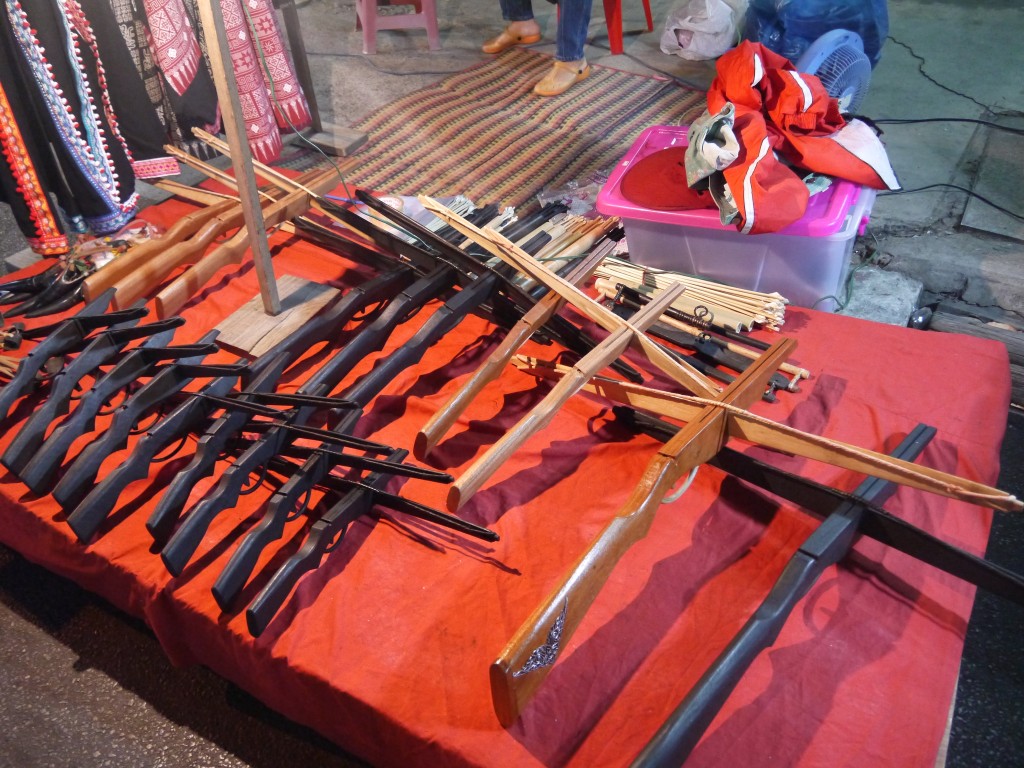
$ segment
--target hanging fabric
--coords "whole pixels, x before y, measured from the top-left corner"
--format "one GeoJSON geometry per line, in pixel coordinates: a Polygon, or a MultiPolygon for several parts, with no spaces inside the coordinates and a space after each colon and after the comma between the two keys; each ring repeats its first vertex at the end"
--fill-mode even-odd
{"type": "Polygon", "coordinates": [[[155,178],[180,173],[178,162],[169,156],[163,147],[167,142],[167,132],[156,111],[150,105],[144,84],[134,66],[125,41],[118,29],[118,25],[108,0],[77,0],[68,4],[68,12],[75,26],[89,31],[97,60],[101,60],[106,74],[104,82],[109,103],[127,147],[131,153],[133,170],[137,179],[155,178]]]}
{"type": "Polygon", "coordinates": [[[202,36],[197,31],[198,14],[193,0],[144,0],[109,0],[117,26],[124,40],[130,58],[143,83],[150,102],[165,129],[165,140],[201,159],[212,155],[203,143],[194,139],[192,129],[196,127],[216,133],[220,126],[219,108],[212,76],[206,63],[202,36]],[[151,14],[156,21],[150,23],[151,14]]]}
{"type": "MultiPolygon", "coordinates": [[[[17,136],[8,130],[4,152],[10,174],[21,182],[15,188],[24,205],[11,204],[16,216],[26,209],[37,214],[49,205],[39,197],[52,192],[72,231],[105,234],[118,230],[134,217],[138,203],[130,153],[118,126],[106,86],[106,73],[96,47],[94,35],[76,0],[4,0],[0,39],[7,61],[3,73],[3,89],[12,115],[19,111],[17,136]],[[31,171],[11,160],[16,155],[34,158],[31,171]],[[36,183],[22,183],[31,175],[36,183]]],[[[62,234],[56,237],[48,224],[46,233],[27,234],[31,243],[49,253],[62,252],[68,248],[64,230],[58,219],[55,225],[62,234]]],[[[38,229],[39,217],[19,222],[23,231],[38,229]]]]}
{"type": "Polygon", "coordinates": [[[280,128],[301,129],[311,124],[312,117],[291,63],[284,48],[273,7],[268,0],[246,0],[245,6],[238,0],[220,0],[222,9],[232,65],[237,83],[242,115],[252,153],[259,162],[270,163],[279,156],[282,148],[280,128]]]}
{"type": "MultiPolygon", "coordinates": [[[[9,94],[8,89],[13,71],[9,58],[5,54],[0,69],[0,144],[5,162],[0,163],[0,198],[9,204],[19,228],[33,250],[42,255],[57,255],[67,252],[69,245],[59,216],[46,192],[51,186],[47,177],[52,165],[41,152],[46,148],[21,131],[21,125],[32,125],[26,112],[26,105],[16,90],[9,94]]],[[[0,46],[0,54],[8,53],[7,46],[0,46]]]]}

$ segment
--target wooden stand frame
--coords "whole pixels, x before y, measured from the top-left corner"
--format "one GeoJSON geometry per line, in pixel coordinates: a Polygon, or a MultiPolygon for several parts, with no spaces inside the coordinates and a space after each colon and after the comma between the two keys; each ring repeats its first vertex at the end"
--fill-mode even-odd
{"type": "MultiPolygon", "coordinates": [[[[198,0],[198,6],[224,123],[237,190],[260,289],[261,305],[251,301],[230,318],[231,326],[255,329],[251,338],[261,339],[268,336],[285,319],[277,317],[282,311],[280,292],[271,260],[252,156],[248,143],[233,69],[224,59],[224,52],[229,50],[223,15],[219,3],[214,0],[198,0]]],[[[299,76],[309,102],[315,128],[319,131],[321,126],[294,2],[288,0],[282,9],[299,76]]],[[[321,308],[324,292],[316,290],[315,284],[295,285],[297,278],[290,281],[288,288],[292,301],[287,317],[307,317],[321,308]],[[307,306],[297,299],[306,296],[313,302],[307,306]]]]}

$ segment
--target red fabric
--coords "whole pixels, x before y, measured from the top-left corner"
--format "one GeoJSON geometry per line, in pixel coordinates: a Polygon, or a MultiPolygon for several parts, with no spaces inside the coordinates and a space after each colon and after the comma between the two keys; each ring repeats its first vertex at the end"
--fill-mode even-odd
{"type": "Polygon", "coordinates": [[[147,28],[151,49],[158,66],[170,85],[178,96],[183,96],[192,83],[201,63],[202,54],[183,1],[179,0],[144,0],[144,5],[149,24],[147,28]]]}
{"type": "Polygon", "coordinates": [[[284,47],[272,5],[264,0],[247,0],[248,9],[238,0],[220,0],[242,114],[238,118],[244,122],[250,148],[255,159],[268,164],[279,157],[283,145],[279,127],[297,132],[311,124],[312,116],[292,64],[284,47]]]}
{"type": "Polygon", "coordinates": [[[677,210],[707,208],[715,208],[715,202],[708,191],[691,189],[687,182],[685,164],[686,147],[670,147],[644,157],[632,165],[623,176],[620,185],[621,195],[634,204],[661,210],[677,210]]]}
{"type": "MultiPolygon", "coordinates": [[[[622,766],[635,756],[765,594],[794,550],[817,523],[790,506],[775,507],[712,469],[702,468],[688,494],[659,510],[650,532],[626,554],[520,723],[501,729],[489,704],[488,667],[510,636],[624,501],[658,445],[617,428],[603,402],[578,395],[463,508],[466,518],[494,527],[502,541],[488,546],[393,516],[359,523],[319,570],[307,576],[261,639],[249,637],[242,614],[221,615],[208,590],[267,493],[261,490],[218,518],[183,576],[170,579],[142,527],[158,495],[152,484],[181,464],[173,460],[129,488],[101,536],[87,547],[77,543],[51,500],[34,498],[7,472],[0,476],[0,536],[6,544],[146,620],[176,663],[202,663],[376,766],[622,766]]],[[[773,649],[761,655],[719,715],[688,765],[933,766],[946,723],[974,589],[867,540],[845,563],[830,570],[797,607],[773,649]]],[[[883,450],[922,420],[940,428],[921,461],[983,481],[994,482],[1009,395],[1006,349],[984,340],[885,326],[793,308],[784,330],[800,342],[794,359],[814,373],[801,392],[752,409],[782,422],[883,450]],[[969,386],[949,372],[971,370],[969,386]]],[[[427,354],[418,368],[398,377],[368,411],[362,433],[408,447],[415,431],[483,359],[497,337],[485,322],[472,318],[427,354]]],[[[433,463],[458,473],[542,395],[532,379],[512,371],[485,392],[438,450],[433,463]]],[[[977,553],[984,549],[991,518],[988,511],[902,489],[888,505],[892,511],[977,553]]],[[[178,343],[194,339],[258,292],[252,269],[228,269],[186,309],[178,343]]],[[[342,277],[348,265],[310,245],[277,248],[275,271],[324,281],[342,277]]],[[[302,519],[267,553],[246,593],[250,599],[282,558],[298,547],[302,519]]],[[[772,460],[848,490],[861,480],[854,474],[775,456],[772,460]]],[[[442,505],[446,488],[410,480],[401,493],[434,506],[442,505]]],[[[145,214],[166,227],[183,208],[166,204],[145,214]]],[[[23,401],[0,441],[1,450],[29,409],[23,401]]],[[[411,336],[423,313],[398,331],[392,346],[411,336]]],[[[373,366],[371,355],[349,381],[373,366]]]]}
{"type": "Polygon", "coordinates": [[[779,157],[799,168],[847,180],[875,189],[899,188],[880,141],[861,121],[847,123],[840,114],[837,100],[830,97],[816,76],[798,72],[789,60],[758,43],[744,41],[721,57],[716,64],[717,75],[707,93],[709,114],[718,114],[728,102],[735,105],[734,131],[742,147],[740,157],[722,172],[737,206],[740,229],[744,234],[772,233],[798,220],[806,209],[807,191],[797,174],[779,157]]]}

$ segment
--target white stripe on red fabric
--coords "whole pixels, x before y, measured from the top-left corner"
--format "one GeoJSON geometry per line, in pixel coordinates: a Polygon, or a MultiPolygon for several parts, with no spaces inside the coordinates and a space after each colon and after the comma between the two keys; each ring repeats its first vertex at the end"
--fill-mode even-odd
{"type": "Polygon", "coordinates": [[[762,141],[758,155],[749,166],[744,177],[743,191],[744,223],[742,229],[740,230],[742,234],[748,234],[753,226],[755,218],[755,209],[752,191],[752,179],[758,164],[767,154],[770,150],[769,140],[766,136],[762,141]]]}
{"type": "Polygon", "coordinates": [[[809,88],[799,72],[793,71],[788,71],[800,89],[802,93],[804,101],[802,111],[805,112],[809,110],[813,102],[813,97],[809,88]]]}

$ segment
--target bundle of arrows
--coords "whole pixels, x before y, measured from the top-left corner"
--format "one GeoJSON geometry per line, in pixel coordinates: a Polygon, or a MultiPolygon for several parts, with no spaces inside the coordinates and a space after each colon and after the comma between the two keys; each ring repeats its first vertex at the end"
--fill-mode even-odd
{"type": "Polygon", "coordinates": [[[636,264],[610,255],[597,268],[594,275],[610,284],[624,284],[635,290],[649,292],[680,284],[686,288],[685,293],[673,304],[674,308],[691,315],[711,315],[718,324],[740,331],[760,327],[778,331],[784,323],[787,299],[778,293],[767,293],[741,288],[695,276],[636,264]]]}

